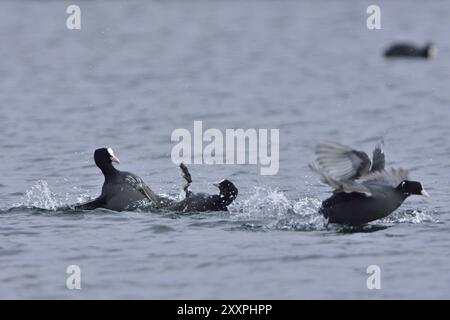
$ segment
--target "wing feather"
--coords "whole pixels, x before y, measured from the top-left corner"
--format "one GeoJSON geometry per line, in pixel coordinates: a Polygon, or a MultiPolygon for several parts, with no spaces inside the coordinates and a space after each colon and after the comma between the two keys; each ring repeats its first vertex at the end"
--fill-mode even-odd
{"type": "Polygon", "coordinates": [[[160,199],[159,198],[145,183],[141,178],[135,175],[129,174],[128,174],[125,179],[130,185],[145,196],[149,201],[153,202],[156,206],[161,207],[160,199]]]}
{"type": "Polygon", "coordinates": [[[337,180],[354,180],[368,173],[371,166],[371,161],[365,152],[356,150],[341,144],[335,143],[324,143],[319,145],[316,147],[317,163],[318,167],[320,167],[320,171],[324,172],[329,176],[337,180]]]}
{"type": "Polygon", "coordinates": [[[385,169],[385,155],[383,150],[384,142],[380,141],[376,146],[373,152],[373,158],[372,163],[371,172],[380,171],[385,169]]]}

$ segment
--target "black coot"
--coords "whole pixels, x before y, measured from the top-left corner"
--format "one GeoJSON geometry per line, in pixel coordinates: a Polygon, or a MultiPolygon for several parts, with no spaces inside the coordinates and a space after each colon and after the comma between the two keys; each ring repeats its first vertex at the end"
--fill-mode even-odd
{"type": "Polygon", "coordinates": [[[434,46],[430,43],[427,44],[423,47],[418,47],[414,45],[406,43],[399,43],[393,45],[386,50],[384,54],[387,57],[400,57],[423,58],[433,58],[436,54],[436,50],[434,46]]]}
{"type": "Polygon", "coordinates": [[[162,203],[161,207],[171,211],[187,213],[192,212],[219,211],[227,211],[229,206],[236,198],[238,194],[238,190],[233,183],[225,179],[213,185],[219,188],[219,194],[212,195],[203,193],[194,193],[189,190],[189,187],[192,182],[191,176],[187,168],[183,163],[180,166],[183,176],[188,183],[183,188],[185,192],[185,197],[182,201],[177,201],[162,203]]]}
{"type": "Polygon", "coordinates": [[[387,216],[397,209],[407,197],[413,194],[417,195],[428,196],[421,183],[408,180],[408,171],[401,169],[385,170],[385,158],[381,143],[377,145],[373,153],[373,161],[371,162],[367,154],[362,151],[358,151],[337,143],[319,144],[316,149],[317,160],[316,164],[310,166],[313,171],[320,175],[322,181],[334,189],[333,195],[322,203],[320,210],[329,223],[335,223],[353,225],[361,225],[387,216]]]}
{"type": "Polygon", "coordinates": [[[145,184],[141,178],[131,173],[117,170],[112,163],[120,163],[118,159],[111,148],[103,148],[95,150],[94,155],[95,162],[102,172],[105,179],[102,189],[101,195],[93,201],[76,206],[77,209],[82,209],[86,210],[98,208],[104,208],[116,211],[122,211],[131,207],[139,201],[146,200],[156,203],[161,202],[160,197],[153,193],[153,191],[145,184]]]}

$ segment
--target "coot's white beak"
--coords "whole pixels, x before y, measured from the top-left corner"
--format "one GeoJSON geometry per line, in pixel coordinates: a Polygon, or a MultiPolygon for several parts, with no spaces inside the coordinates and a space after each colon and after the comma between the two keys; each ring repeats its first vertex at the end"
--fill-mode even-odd
{"type": "Polygon", "coordinates": [[[429,48],[428,53],[429,57],[433,58],[436,57],[437,51],[437,49],[433,46],[429,48]]]}
{"type": "Polygon", "coordinates": [[[120,164],[120,162],[118,158],[114,155],[112,156],[111,157],[111,161],[114,162],[118,164],[120,164]]]}
{"type": "Polygon", "coordinates": [[[220,184],[226,179],[223,179],[220,181],[212,184],[218,188],[220,188],[220,184]]]}
{"type": "Polygon", "coordinates": [[[428,192],[424,189],[422,189],[421,194],[421,195],[428,198],[429,196],[428,192]]]}
{"type": "Polygon", "coordinates": [[[119,164],[120,164],[120,163],[119,159],[115,156],[114,151],[113,152],[112,148],[108,148],[107,150],[110,156],[111,161],[116,163],[119,164]]]}

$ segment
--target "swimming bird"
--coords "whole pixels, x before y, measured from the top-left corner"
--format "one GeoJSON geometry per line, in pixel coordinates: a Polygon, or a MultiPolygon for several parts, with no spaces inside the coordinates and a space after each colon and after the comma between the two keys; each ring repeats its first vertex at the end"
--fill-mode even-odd
{"type": "Polygon", "coordinates": [[[324,201],[319,211],[328,219],[328,223],[346,224],[355,226],[364,224],[387,216],[397,209],[410,195],[421,195],[428,198],[428,194],[420,182],[408,180],[408,172],[403,169],[385,169],[385,157],[383,149],[383,143],[378,144],[373,153],[373,160],[371,161],[366,153],[337,143],[319,144],[316,148],[317,162],[309,167],[322,178],[320,180],[334,189],[333,195],[324,201]]]}
{"type": "Polygon", "coordinates": [[[387,49],[384,53],[385,57],[400,57],[431,58],[435,56],[437,51],[435,47],[431,43],[427,43],[424,47],[421,48],[411,44],[405,43],[399,43],[393,45],[387,49]]]}
{"type": "Polygon", "coordinates": [[[160,206],[162,199],[153,192],[144,182],[140,177],[131,173],[117,170],[112,163],[121,163],[111,148],[101,148],[94,151],[94,159],[97,166],[102,172],[105,179],[100,196],[94,200],[77,206],[74,208],[85,210],[100,208],[104,208],[116,211],[122,211],[131,207],[141,201],[150,201],[160,206]]]}
{"type": "Polygon", "coordinates": [[[238,190],[233,183],[228,180],[224,179],[217,183],[212,184],[218,188],[219,188],[219,194],[194,193],[188,189],[193,180],[186,166],[183,163],[179,165],[182,171],[182,175],[188,183],[182,188],[185,192],[185,198],[180,201],[176,201],[162,205],[161,207],[171,211],[182,212],[184,213],[191,212],[220,211],[227,211],[229,206],[236,198],[238,194],[238,190]]]}

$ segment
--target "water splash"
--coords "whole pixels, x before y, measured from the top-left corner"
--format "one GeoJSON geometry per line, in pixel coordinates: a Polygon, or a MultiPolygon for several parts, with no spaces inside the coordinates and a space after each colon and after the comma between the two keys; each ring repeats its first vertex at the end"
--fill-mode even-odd
{"type": "MultiPolygon", "coordinates": [[[[431,213],[417,210],[398,210],[385,219],[375,221],[363,227],[353,228],[336,225],[327,225],[327,222],[319,212],[321,200],[316,198],[308,197],[295,200],[289,200],[284,193],[277,188],[273,189],[269,187],[259,186],[245,199],[236,201],[229,207],[229,213],[225,214],[233,226],[240,225],[237,229],[243,230],[258,231],[284,230],[289,231],[333,231],[342,233],[365,232],[371,232],[383,229],[396,224],[406,223],[417,224],[426,222],[441,223],[431,213]]],[[[24,209],[32,209],[39,212],[51,211],[72,212],[70,205],[85,202],[91,198],[87,192],[75,187],[76,196],[67,193],[61,197],[50,190],[48,183],[44,180],[38,180],[25,194],[21,203],[17,204],[4,212],[13,212],[24,209]]],[[[154,206],[146,202],[136,208],[129,208],[133,211],[160,213],[154,206]]],[[[179,200],[179,195],[173,195],[163,194],[173,200],[179,200]]],[[[173,217],[179,218],[183,216],[173,213],[173,217]]]]}
{"type": "Polygon", "coordinates": [[[403,223],[418,224],[426,222],[440,223],[441,222],[430,213],[425,211],[417,210],[413,210],[399,210],[395,212],[389,216],[379,221],[385,224],[394,224],[403,223]]]}
{"type": "Polygon", "coordinates": [[[30,188],[32,189],[27,190],[25,194],[22,203],[19,205],[28,208],[37,208],[55,211],[62,205],[56,198],[56,196],[50,189],[47,182],[44,180],[38,180],[35,185],[30,188]]]}
{"type": "Polygon", "coordinates": [[[326,228],[327,222],[323,216],[319,212],[321,201],[318,199],[307,197],[299,200],[293,203],[293,211],[289,215],[282,219],[277,222],[274,227],[281,230],[310,231],[317,230],[325,230],[326,228]]]}
{"type": "Polygon", "coordinates": [[[76,194],[75,196],[68,193],[65,194],[64,203],[67,205],[79,204],[84,203],[88,201],[93,200],[93,197],[85,190],[80,187],[76,186],[75,186],[71,188],[74,190],[73,193],[76,194]]]}
{"type": "Polygon", "coordinates": [[[72,193],[66,193],[62,195],[57,194],[51,190],[46,180],[38,180],[31,188],[26,191],[21,201],[4,210],[1,210],[0,213],[11,212],[19,212],[24,210],[27,211],[31,209],[35,213],[39,212],[44,213],[50,211],[55,212],[57,211],[62,213],[69,212],[78,212],[73,210],[73,206],[93,199],[86,190],[79,187],[71,187],[75,191],[72,193]]]}
{"type": "Polygon", "coordinates": [[[250,220],[243,223],[242,228],[246,230],[293,230],[298,231],[321,230],[325,229],[326,221],[318,212],[321,202],[320,200],[308,197],[295,201],[289,200],[284,193],[278,190],[265,187],[256,187],[253,194],[247,199],[242,201],[238,201],[229,208],[233,218],[239,220],[250,220]]]}
{"type": "Polygon", "coordinates": [[[255,191],[247,200],[237,201],[230,206],[230,212],[238,218],[271,218],[282,217],[287,214],[289,210],[292,210],[292,205],[285,195],[277,189],[274,189],[262,187],[255,187],[255,191]]]}

